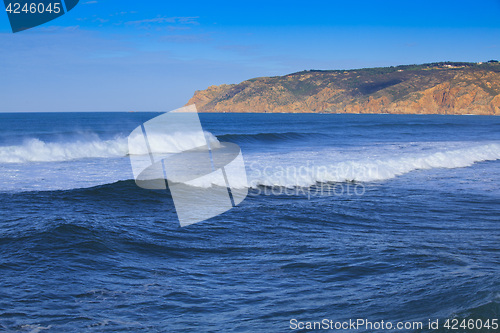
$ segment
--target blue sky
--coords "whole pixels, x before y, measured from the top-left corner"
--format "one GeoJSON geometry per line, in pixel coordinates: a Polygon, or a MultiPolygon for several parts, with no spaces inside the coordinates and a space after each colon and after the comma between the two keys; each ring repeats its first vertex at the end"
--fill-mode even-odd
{"type": "Polygon", "coordinates": [[[11,33],[6,12],[0,13],[0,112],[32,111],[167,111],[184,105],[196,90],[224,83],[237,83],[253,77],[280,75],[308,69],[344,69],[444,61],[484,61],[500,58],[500,0],[466,1],[305,1],[301,2],[281,1],[179,1],[81,0],[79,5],[67,14],[42,26],[15,34],[11,33]]]}

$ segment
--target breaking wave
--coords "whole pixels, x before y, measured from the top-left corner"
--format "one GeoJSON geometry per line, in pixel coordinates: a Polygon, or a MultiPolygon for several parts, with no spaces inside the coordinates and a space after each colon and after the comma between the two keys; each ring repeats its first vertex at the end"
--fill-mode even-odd
{"type": "MultiPolygon", "coordinates": [[[[363,182],[374,182],[387,180],[418,170],[425,170],[437,168],[458,168],[469,167],[476,163],[486,161],[492,161],[500,159],[500,143],[491,143],[465,148],[430,152],[426,153],[416,152],[394,155],[387,155],[376,158],[366,155],[360,159],[350,161],[348,156],[339,161],[329,161],[329,157],[324,155],[309,154],[302,152],[274,160],[272,155],[267,158],[262,156],[248,155],[246,159],[247,165],[246,175],[235,172],[231,173],[231,185],[235,188],[242,188],[246,187],[257,188],[261,186],[294,188],[295,187],[310,187],[320,183],[363,182]]],[[[224,178],[217,173],[213,173],[191,181],[187,184],[195,187],[226,186],[224,178]]]]}
{"type": "Polygon", "coordinates": [[[417,170],[423,170],[437,168],[456,168],[469,167],[475,163],[500,159],[500,144],[495,143],[466,148],[428,153],[414,153],[396,156],[389,156],[375,159],[368,156],[359,160],[328,163],[328,161],[315,161],[306,164],[304,159],[302,165],[292,164],[281,160],[279,164],[273,165],[251,166],[249,174],[250,187],[267,186],[292,187],[309,187],[318,183],[339,182],[370,182],[387,180],[417,170]]]}
{"type": "MultiPolygon", "coordinates": [[[[6,146],[0,147],[0,163],[55,162],[61,162],[89,158],[109,158],[124,157],[130,154],[148,154],[141,145],[137,144],[138,138],[132,138],[129,153],[129,143],[127,137],[118,137],[113,139],[107,140],[100,139],[97,135],[91,135],[82,140],[67,142],[49,142],[34,138],[25,140],[22,145],[6,146]]],[[[165,153],[176,152],[192,148],[194,146],[200,146],[206,144],[199,135],[181,133],[174,133],[171,135],[149,135],[148,140],[152,151],[156,153],[165,153]]],[[[209,132],[205,132],[205,137],[213,147],[217,147],[219,142],[215,136],[209,132]]]]}

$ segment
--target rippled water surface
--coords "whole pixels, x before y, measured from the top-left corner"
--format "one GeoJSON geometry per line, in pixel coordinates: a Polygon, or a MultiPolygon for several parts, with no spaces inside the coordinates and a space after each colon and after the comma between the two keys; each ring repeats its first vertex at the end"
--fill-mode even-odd
{"type": "Polygon", "coordinates": [[[137,126],[158,114],[116,113],[85,113],[77,114],[0,114],[0,332],[290,332],[290,319],[317,321],[327,318],[336,321],[364,318],[374,321],[418,321],[458,319],[500,318],[500,118],[461,116],[331,115],[275,115],[201,114],[203,128],[222,141],[234,142],[241,146],[251,187],[249,197],[235,209],[208,221],[180,229],[170,193],[140,189],[134,183],[127,154],[127,135],[137,126]],[[282,173],[286,170],[302,170],[302,174],[282,173]]]}

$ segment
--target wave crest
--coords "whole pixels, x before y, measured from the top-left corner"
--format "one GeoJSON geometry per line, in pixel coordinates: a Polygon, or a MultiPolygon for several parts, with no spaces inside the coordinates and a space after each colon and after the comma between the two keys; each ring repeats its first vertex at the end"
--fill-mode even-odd
{"type": "MultiPolygon", "coordinates": [[[[119,137],[108,140],[102,140],[96,135],[87,135],[84,140],[80,140],[69,142],[60,141],[58,142],[46,142],[36,138],[26,139],[22,145],[6,146],[0,147],[0,163],[18,163],[41,162],[61,162],[89,158],[109,158],[124,157],[129,154],[148,154],[149,152],[136,148],[132,145],[130,153],[127,138],[125,137],[119,137]]],[[[148,140],[151,148],[154,153],[167,153],[183,151],[186,147],[190,147],[194,143],[201,145],[206,144],[203,142],[193,142],[199,139],[200,135],[192,135],[188,133],[175,133],[171,135],[158,135],[148,136],[148,140]]],[[[216,147],[220,144],[216,137],[211,133],[205,131],[205,137],[212,147],[216,147]]]]}
{"type": "Polygon", "coordinates": [[[309,187],[318,183],[341,182],[370,182],[387,180],[417,170],[423,170],[437,168],[457,168],[468,167],[478,162],[496,160],[500,159],[500,144],[492,143],[473,147],[428,153],[414,153],[399,157],[389,156],[382,158],[375,159],[368,157],[354,161],[344,161],[329,163],[315,160],[306,165],[306,155],[300,164],[289,161],[281,161],[273,166],[268,164],[250,165],[249,176],[250,187],[266,186],[289,187],[309,187]]]}

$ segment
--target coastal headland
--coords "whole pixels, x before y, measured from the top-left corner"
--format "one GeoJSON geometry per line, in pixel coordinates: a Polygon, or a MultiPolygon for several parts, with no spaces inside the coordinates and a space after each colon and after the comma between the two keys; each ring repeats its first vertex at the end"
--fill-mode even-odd
{"type": "Polygon", "coordinates": [[[199,112],[272,113],[360,113],[375,114],[380,113],[401,114],[500,115],[500,63],[495,60],[482,63],[454,62],[446,62],[378,68],[370,68],[347,70],[309,70],[281,76],[253,78],[237,84],[226,84],[218,86],[211,86],[204,90],[197,91],[186,105],[196,104],[199,112]]]}

